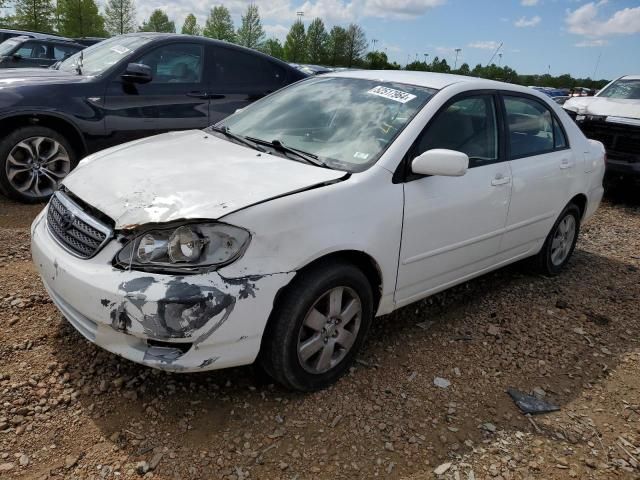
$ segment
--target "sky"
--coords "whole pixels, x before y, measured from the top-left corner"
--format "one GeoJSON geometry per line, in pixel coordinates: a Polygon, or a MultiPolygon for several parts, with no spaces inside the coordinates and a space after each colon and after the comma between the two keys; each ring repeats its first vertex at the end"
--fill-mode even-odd
{"type": "Polygon", "coordinates": [[[376,49],[386,51],[389,59],[404,65],[409,59],[443,57],[453,66],[457,62],[455,49],[459,49],[457,65],[466,62],[472,67],[479,63],[486,65],[493,56],[493,62],[510,66],[522,74],[550,73],[554,75],[568,73],[573,76],[611,79],[624,74],[640,74],[640,0],[601,0],[597,1],[575,0],[224,0],[220,2],[205,0],[137,0],[139,23],[156,8],[161,8],[174,20],[179,31],[186,15],[193,11],[202,26],[210,9],[220,3],[229,8],[237,27],[241,14],[250,2],[258,5],[268,37],[276,37],[283,41],[298,12],[304,12],[303,19],[307,25],[314,17],[321,17],[328,27],[356,22],[363,27],[372,48],[374,39],[376,49]]]}

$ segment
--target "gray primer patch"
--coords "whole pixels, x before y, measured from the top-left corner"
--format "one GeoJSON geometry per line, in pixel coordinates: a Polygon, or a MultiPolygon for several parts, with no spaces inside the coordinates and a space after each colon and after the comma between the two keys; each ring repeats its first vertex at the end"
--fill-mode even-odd
{"type": "Polygon", "coordinates": [[[213,357],[203,361],[199,366],[199,368],[204,368],[209,366],[219,359],[219,357],[213,357]]]}
{"type": "Polygon", "coordinates": [[[227,284],[235,286],[242,286],[238,294],[239,299],[245,299],[250,296],[255,298],[255,291],[259,289],[256,287],[255,283],[263,277],[263,275],[249,275],[249,276],[234,278],[222,278],[227,284]]]}
{"type": "Polygon", "coordinates": [[[145,292],[151,285],[157,281],[154,277],[139,277],[120,284],[119,289],[128,292],[145,292]]]}
{"type": "Polygon", "coordinates": [[[184,354],[181,350],[173,348],[157,347],[149,347],[145,352],[143,359],[145,361],[158,361],[169,364],[180,358],[184,354]]]}

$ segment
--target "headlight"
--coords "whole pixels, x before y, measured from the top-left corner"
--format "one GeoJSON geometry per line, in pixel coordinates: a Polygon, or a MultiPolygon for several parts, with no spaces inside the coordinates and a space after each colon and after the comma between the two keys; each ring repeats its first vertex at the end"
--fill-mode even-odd
{"type": "Polygon", "coordinates": [[[250,240],[250,233],[242,228],[220,223],[209,223],[205,224],[188,224],[175,227],[160,228],[144,231],[129,241],[116,256],[116,263],[122,267],[136,267],[140,269],[163,270],[185,270],[193,269],[198,270],[204,267],[219,267],[230,263],[237,259],[245,250],[250,240]]]}

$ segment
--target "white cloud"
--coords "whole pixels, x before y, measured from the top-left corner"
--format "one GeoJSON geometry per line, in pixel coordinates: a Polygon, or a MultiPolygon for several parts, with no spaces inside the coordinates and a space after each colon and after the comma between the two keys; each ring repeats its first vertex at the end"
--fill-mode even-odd
{"type": "MultiPolygon", "coordinates": [[[[280,25],[291,23],[296,20],[296,12],[303,11],[305,22],[317,17],[322,18],[327,24],[332,25],[338,23],[342,24],[368,17],[411,19],[421,16],[431,9],[445,4],[447,0],[261,0],[225,0],[224,4],[230,11],[237,26],[248,5],[254,2],[258,7],[264,24],[268,26],[271,20],[275,23],[274,28],[280,25]]],[[[179,2],[170,2],[166,0],[147,0],[137,2],[138,24],[148,18],[153,10],[160,9],[166,12],[170,19],[175,21],[177,29],[181,28],[184,19],[188,13],[194,13],[198,19],[199,23],[203,25],[212,7],[219,2],[211,3],[206,0],[183,0],[179,2]]]]}
{"type": "Polygon", "coordinates": [[[536,15],[530,18],[524,17],[522,17],[514,23],[515,26],[520,28],[529,27],[533,27],[539,24],[541,20],[541,17],[536,15]]]}
{"type": "Polygon", "coordinates": [[[478,49],[482,49],[493,50],[497,49],[500,45],[500,42],[494,41],[478,41],[468,44],[468,47],[478,49]]]}
{"type": "Polygon", "coordinates": [[[602,1],[597,3],[591,2],[584,5],[573,11],[568,11],[565,20],[569,31],[574,34],[592,37],[600,37],[604,36],[640,33],[640,7],[630,8],[626,8],[616,11],[608,18],[601,18],[599,8],[603,5],[602,1]]]}
{"type": "Polygon", "coordinates": [[[289,31],[290,27],[285,26],[277,24],[278,25],[267,25],[269,24],[263,26],[265,33],[268,38],[275,38],[283,42],[284,42],[289,31]]]}
{"type": "Polygon", "coordinates": [[[539,2],[539,0],[521,0],[521,5],[524,6],[530,7],[531,6],[536,6],[539,2]]]}
{"type": "Polygon", "coordinates": [[[607,45],[609,43],[605,40],[601,39],[596,39],[592,40],[585,40],[574,44],[574,46],[579,47],[585,48],[588,47],[599,47],[607,45]]]}

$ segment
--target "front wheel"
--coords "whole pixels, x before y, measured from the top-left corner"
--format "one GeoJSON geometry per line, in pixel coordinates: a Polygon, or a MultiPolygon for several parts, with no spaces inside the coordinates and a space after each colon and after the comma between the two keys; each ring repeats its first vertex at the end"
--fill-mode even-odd
{"type": "Polygon", "coordinates": [[[27,203],[34,203],[46,201],[51,194],[56,190],[60,182],[66,177],[77,162],[74,150],[66,138],[50,128],[38,126],[28,126],[13,131],[0,142],[0,187],[10,198],[27,203]]]}
{"type": "Polygon", "coordinates": [[[288,289],[278,303],[265,335],[260,361],[267,373],[280,383],[289,388],[302,391],[314,391],[325,387],[336,381],[350,367],[363,343],[373,317],[373,295],[371,286],[366,276],[355,266],[331,262],[314,268],[301,274],[288,289]]]}
{"type": "Polygon", "coordinates": [[[543,273],[549,275],[557,275],[567,264],[575,248],[579,233],[581,216],[579,208],[574,204],[569,204],[562,212],[550,232],[541,250],[535,259],[539,270],[543,273]]]}

